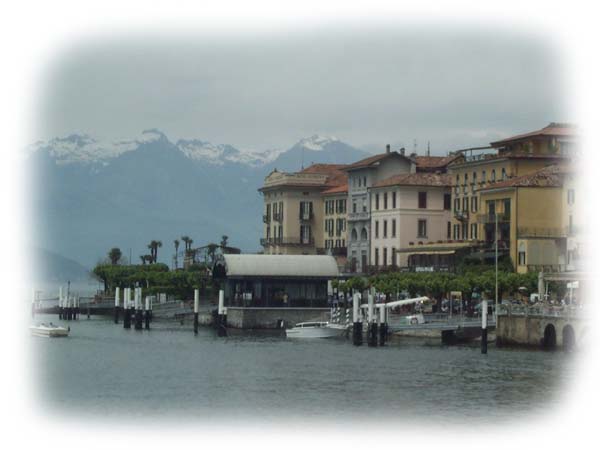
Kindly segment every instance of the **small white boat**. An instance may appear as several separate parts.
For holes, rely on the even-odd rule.
[[[67,337],[69,333],[69,329],[50,323],[41,323],[41,324],[29,326],[32,336],[47,337]]]
[[[343,335],[347,328],[347,327],[341,324],[335,324],[327,322],[303,322],[296,324],[292,329],[286,329],[286,337],[291,338],[323,338],[338,337]]]

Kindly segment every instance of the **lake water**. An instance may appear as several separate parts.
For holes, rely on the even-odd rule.
[[[89,320],[70,321],[71,335],[65,339],[30,338],[34,352],[37,394],[42,405],[54,411],[69,415],[99,417],[166,417],[216,420],[221,417],[244,420],[263,418],[290,420],[297,418],[325,418],[337,421],[346,418],[401,418],[405,420],[457,422],[493,422],[518,419],[554,409],[560,400],[559,391],[572,380],[573,354],[489,347],[488,355],[481,355],[479,345],[444,346],[436,339],[396,338],[384,347],[353,346],[348,339],[290,340],[277,333],[237,332],[220,339],[211,328],[204,328],[194,337],[190,324],[154,323],[151,331],[126,330],[109,319],[97,317]],[[36,320],[60,323],[56,316],[37,316]]]

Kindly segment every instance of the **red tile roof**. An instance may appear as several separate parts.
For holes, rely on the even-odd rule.
[[[348,183],[344,183],[344,184],[336,186],[335,186],[324,191],[321,193],[325,195],[334,194],[344,193],[348,192]]]
[[[480,190],[482,191],[502,188],[525,187],[562,187],[564,176],[569,170],[563,167],[556,165],[551,165],[534,172],[505,180],[492,183]]]
[[[561,123],[550,123],[549,125],[539,130],[518,135],[497,141],[490,144],[495,147],[508,143],[538,136],[576,136],[576,129],[574,125]]]
[[[347,189],[347,174],[342,170],[348,165],[342,164],[314,164],[300,171],[300,173],[314,173],[318,174],[327,175],[327,179],[325,185],[329,188],[340,186],[345,184]]]
[[[385,159],[394,155],[410,160],[410,158],[395,151],[388,152],[375,155],[368,157],[346,166],[344,170],[350,170],[363,168],[371,166]]]
[[[452,162],[462,156],[457,154],[456,155],[442,156],[418,156],[415,158],[417,166],[417,171],[421,170],[425,171],[432,170],[440,170],[444,169]]]
[[[402,174],[393,176],[378,182],[373,185],[373,187],[382,187],[399,185],[412,186],[450,187],[452,184],[451,176],[447,174],[425,173],[411,173],[407,174]]]

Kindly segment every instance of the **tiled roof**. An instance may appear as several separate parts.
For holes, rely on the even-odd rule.
[[[538,136],[576,136],[576,129],[574,125],[557,123],[550,123],[549,125],[539,130],[518,135],[497,141],[490,144],[495,147],[501,145],[511,142]]]
[[[564,175],[569,171],[566,168],[555,165],[550,165],[538,171],[490,184],[480,190],[482,191],[502,188],[523,187],[562,187]]]
[[[300,171],[300,173],[314,173],[318,174],[327,175],[327,179],[325,184],[328,188],[332,188],[340,186],[345,184],[347,189],[347,174],[342,170],[348,165],[342,164],[314,164]]]
[[[375,155],[368,157],[346,166],[343,170],[350,170],[363,168],[368,167],[377,163],[393,155],[402,157],[410,160],[411,159],[395,151],[388,152]]]
[[[374,184],[373,187],[382,187],[399,185],[414,186],[448,187],[452,185],[451,176],[447,174],[425,173],[410,173],[408,174],[401,174],[390,177]]]
[[[325,195],[332,194],[344,193],[348,192],[348,184],[346,181],[346,183],[336,186],[335,186],[324,191],[321,193]]]
[[[417,166],[417,171],[420,169],[441,169],[445,168],[448,164],[461,157],[461,155],[450,155],[448,156],[418,156],[415,158]]]

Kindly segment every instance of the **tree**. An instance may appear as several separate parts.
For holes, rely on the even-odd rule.
[[[112,265],[117,265],[122,256],[122,251],[118,248],[113,248],[108,252],[108,257]]]
[[[176,239],[172,242],[174,243],[175,251],[175,255],[174,259],[175,263],[175,269],[177,269],[178,265],[178,250],[180,242],[178,239]]]

